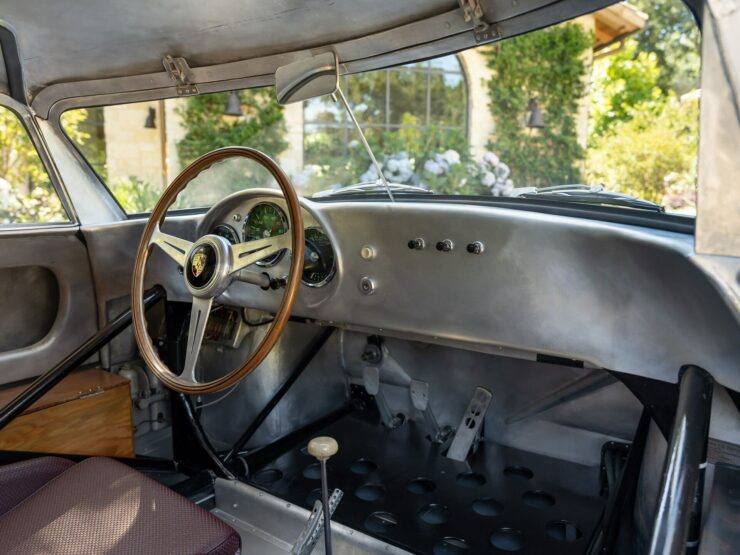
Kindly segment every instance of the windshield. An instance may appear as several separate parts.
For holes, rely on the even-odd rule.
[[[679,0],[639,1],[611,6],[578,19],[501,42],[418,63],[341,77],[340,84],[394,194],[516,197],[546,201],[596,202],[636,208],[662,207],[669,212],[694,213],[698,123],[699,36],[690,14]],[[280,107],[272,87],[142,103],[72,110],[62,115],[64,129],[128,213],[149,212],[165,186],[191,161],[213,149],[234,144],[258,148],[278,160],[303,196],[376,195],[385,190],[344,107],[328,97]],[[224,177],[182,194],[174,208],[208,207],[230,193],[248,187],[275,186],[267,176],[223,172]]]

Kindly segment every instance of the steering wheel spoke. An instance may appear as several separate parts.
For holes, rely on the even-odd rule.
[[[193,297],[188,336],[185,362],[183,371],[180,377],[189,382],[194,384],[198,383],[195,374],[196,363],[199,355],[206,327],[213,301],[212,298],[203,298]]]
[[[246,242],[231,246],[233,258],[232,272],[237,272],[261,260],[290,247],[291,246],[292,238],[290,233],[284,233],[276,236]]]
[[[185,266],[187,254],[194,244],[188,241],[162,232],[157,225],[149,244],[155,244],[167,254],[171,258],[181,266]]]

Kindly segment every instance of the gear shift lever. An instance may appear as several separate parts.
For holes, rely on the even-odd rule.
[[[330,437],[324,436],[312,439],[308,445],[308,453],[319,461],[321,472],[321,480],[322,502],[324,514],[325,555],[332,555],[330,520],[331,515],[329,505],[329,501],[327,477],[327,469],[326,465],[328,460],[338,452],[338,444],[336,440]]]

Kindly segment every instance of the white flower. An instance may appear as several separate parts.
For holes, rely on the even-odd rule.
[[[360,144],[358,140],[354,139],[348,143],[348,147],[352,149],[353,149],[357,148]]]
[[[424,170],[434,175],[438,175],[442,174],[444,170],[438,162],[434,160],[427,160],[424,165]]]
[[[310,178],[306,174],[301,172],[293,176],[292,183],[296,188],[301,189],[305,188],[309,184]]]
[[[454,150],[450,149],[445,151],[442,156],[449,165],[454,165],[460,163],[460,157],[459,153]]]
[[[488,151],[484,153],[482,157],[484,162],[485,162],[489,164],[494,167],[498,165],[500,161],[499,157],[494,153],[489,151]]]
[[[491,187],[496,184],[496,177],[492,172],[486,171],[483,176],[482,181],[483,185],[487,187]]]
[[[502,181],[506,181],[510,173],[510,169],[507,165],[503,163],[499,163],[495,170],[497,180]]]
[[[389,159],[387,162],[386,166],[389,171],[394,173],[398,171],[399,169],[399,161],[395,159]]]
[[[375,167],[373,164],[370,164],[366,172],[360,176],[360,182],[375,182],[379,177],[379,176]]]

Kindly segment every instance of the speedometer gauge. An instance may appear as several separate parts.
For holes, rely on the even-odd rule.
[[[305,230],[305,244],[304,267],[302,278],[303,283],[311,287],[321,287],[330,281],[334,274],[335,270],[335,255],[330,241],[326,234],[319,228],[313,227]]]
[[[288,232],[288,226],[287,219],[284,213],[277,205],[265,202],[257,204],[248,214],[244,223],[243,232],[244,241],[249,241],[277,236]],[[281,259],[284,254],[285,250],[281,251],[263,259],[256,263],[262,267],[275,265]]]
[[[230,244],[234,245],[238,243],[239,239],[237,231],[229,225],[225,224],[220,224],[213,229],[211,233],[222,237],[226,239]]]

